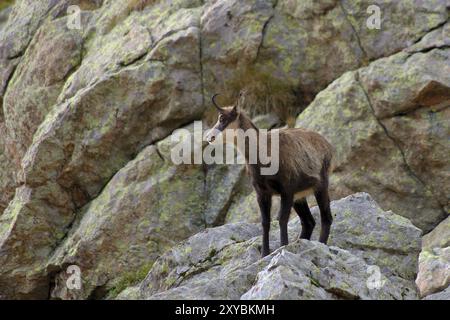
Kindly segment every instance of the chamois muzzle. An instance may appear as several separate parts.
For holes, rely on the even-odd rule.
[[[221,134],[220,130],[215,129],[217,128],[213,128],[207,132],[206,135],[205,140],[210,144],[214,142],[219,134]]]

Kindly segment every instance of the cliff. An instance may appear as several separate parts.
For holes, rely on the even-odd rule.
[[[283,0],[41,0],[17,0],[12,7],[0,8],[0,234],[0,297],[25,299],[70,298],[113,298],[130,286],[120,297],[156,298],[189,296],[205,298],[419,298],[414,282],[419,269],[417,281],[421,297],[445,290],[449,283],[449,194],[450,30],[448,1],[376,1],[383,15],[381,29],[367,28],[367,7],[375,1],[356,0],[297,1]],[[330,248],[308,240],[295,242],[262,260],[258,258],[258,211],[256,201],[242,165],[174,165],[170,160],[171,135],[176,128],[191,128],[194,121],[216,117],[210,102],[211,95],[220,91],[224,102],[232,102],[239,89],[248,89],[246,111],[267,127],[288,125],[312,129],[324,135],[336,149],[336,166],[331,183],[336,219]],[[70,291],[64,285],[69,265],[80,266],[84,289]],[[369,266],[379,266],[385,287],[371,292],[365,284]],[[420,232],[425,235],[419,266]],[[297,217],[290,224],[299,230]]]

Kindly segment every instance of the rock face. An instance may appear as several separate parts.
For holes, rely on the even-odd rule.
[[[417,269],[417,260],[420,249],[420,230],[415,227],[406,219],[389,212],[383,212],[368,194],[360,193],[332,203],[332,211],[335,215],[336,227],[332,229],[331,241],[333,245],[329,247],[315,241],[299,240],[276,250],[270,255],[260,260],[260,225],[241,223],[229,224],[199,233],[169,250],[156,261],[146,278],[138,287],[130,288],[120,294],[118,298],[161,299],[327,299],[415,299],[417,295],[414,280]],[[289,231],[291,239],[295,239],[300,231],[298,221],[291,221]],[[275,229],[271,234],[271,248],[279,247],[278,234]],[[388,258],[386,252],[391,252]]]
[[[428,232],[447,216],[449,208],[448,198],[450,182],[448,155],[450,148],[448,137],[450,133],[448,124],[450,100],[450,49],[446,46],[427,38],[415,48],[371,63],[368,67],[347,73],[329,85],[327,89],[319,93],[314,101],[298,118],[297,126],[315,130],[323,134],[336,148],[335,171],[331,184],[335,198],[352,191],[367,190],[385,208],[389,208],[410,219],[417,226]],[[436,32],[436,36],[448,31],[450,24],[446,25]]]
[[[4,137],[6,133],[3,117],[2,102],[2,94],[0,94],[0,192],[0,215],[2,211],[3,212],[14,192],[14,178],[13,174],[14,170],[10,165],[7,157],[4,151],[5,147],[4,145],[5,141]],[[0,5],[0,36],[4,26],[6,23],[11,12],[11,8],[8,3]],[[3,86],[0,81],[0,93]],[[0,68],[0,74],[3,73],[2,68]]]
[[[116,2],[111,2],[104,10],[86,13],[87,26],[78,32],[83,41],[83,61],[66,81],[56,101],[49,101],[43,105],[52,107],[39,113],[43,121],[38,127],[27,121],[23,136],[16,136],[23,129],[16,126],[12,131],[12,122],[19,122],[16,118],[9,120],[5,112],[6,137],[5,150],[13,160],[15,166],[19,168],[21,187],[16,190],[16,195],[1,217],[0,238],[1,257],[0,284],[2,295],[13,297],[47,297],[49,286],[44,265],[64,236],[83,206],[96,197],[111,177],[131,160],[141,148],[165,137],[175,128],[200,116],[202,112],[202,103],[199,54],[199,45],[194,46],[198,51],[192,50],[192,41],[198,44],[198,32],[196,25],[199,12],[193,9],[182,10],[184,5],[192,5],[183,2],[178,6],[168,8],[163,20],[173,14],[182,15],[184,19],[174,19],[174,25],[161,25],[152,34],[145,37],[149,47],[133,46],[132,40],[145,45],[136,35],[145,36],[142,31],[144,27],[131,17],[127,18],[130,23],[118,23],[111,32],[97,33],[97,37],[86,41],[87,36],[92,36],[93,20],[97,29],[105,28],[112,23],[106,18],[109,9],[117,13]],[[4,98],[4,112],[8,104],[10,87],[20,83],[20,73],[14,72]],[[54,23],[63,23],[68,17],[46,21],[40,29],[53,28]],[[28,48],[22,60],[34,55],[35,50]],[[179,46],[189,48],[188,52],[174,54]],[[18,275],[8,272],[22,266],[26,266]],[[32,142],[23,138],[36,129]],[[28,246],[19,252],[15,248],[25,242]],[[11,35],[5,26],[4,37],[8,40]],[[10,98],[27,99],[26,95],[16,96]],[[21,112],[18,117],[27,117],[27,112]],[[7,50],[10,43],[1,41]],[[31,113],[37,112],[37,108],[30,108]],[[35,239],[32,234],[43,234]],[[170,30],[182,30],[175,33]],[[167,51],[172,52],[168,58]]]
[[[205,228],[226,222],[257,221],[258,213],[253,193],[241,166],[173,166],[168,160],[167,148],[173,131],[213,113],[209,100],[212,93],[221,92],[225,102],[230,102],[241,88],[249,91],[246,110],[253,115],[270,114],[259,119],[269,127],[290,123],[312,101],[296,123],[323,132],[337,148],[337,172],[333,184],[336,198],[363,190],[371,193],[382,206],[410,219],[423,230],[429,231],[448,215],[448,128],[445,121],[448,117],[448,0],[406,2],[355,0],[298,1],[284,0],[171,0],[147,1],[113,0],[16,0],[14,6],[0,14],[0,298],[98,298],[112,296],[130,283],[138,282],[159,256],[178,242]],[[414,255],[413,251],[402,251],[386,240],[382,245],[393,247],[387,251],[365,242],[388,278],[394,275],[409,280],[414,272],[406,266]],[[69,293],[63,285],[67,276],[66,267],[78,263],[84,271],[83,290]],[[378,5],[384,15],[381,29],[368,30],[367,6]],[[324,247],[318,250],[323,258],[337,261],[347,254],[331,253]],[[370,265],[372,259],[349,246],[344,248]],[[338,270],[341,280],[351,275],[341,270],[346,262],[340,261]],[[283,259],[284,268],[302,268]],[[302,254],[294,244],[289,252],[294,255]],[[358,291],[352,293],[366,298],[375,296]],[[399,295],[389,288],[391,297]]]
[[[0,7],[0,32],[3,26],[7,21],[9,15],[11,11],[11,9],[12,8],[8,7],[4,9]]]
[[[147,147],[115,175],[99,195],[84,208],[64,242],[60,245],[50,260],[47,270],[53,275],[56,284],[51,293],[52,298],[69,299],[103,298],[108,292],[115,291],[124,284],[127,278],[138,277],[140,272],[147,271],[156,259],[165,251],[180,241],[208,227],[215,225],[221,219],[231,191],[243,168],[234,166],[212,166],[208,168],[198,165],[173,165],[171,159],[172,135],[154,145]],[[83,272],[84,285],[81,291],[68,291],[65,285],[68,275],[65,268],[70,265],[77,265]],[[193,126],[185,128],[193,133]]]
[[[450,218],[448,218],[440,223],[434,230],[423,237],[423,249],[419,258],[419,273],[416,282],[422,296],[424,297],[448,288],[450,284]],[[446,295],[448,296],[448,289]]]

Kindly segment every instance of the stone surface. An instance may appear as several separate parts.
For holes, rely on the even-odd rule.
[[[444,248],[450,246],[450,217],[443,221],[431,232],[423,236],[423,248],[430,248],[437,247]]]
[[[14,190],[17,185],[15,176],[17,168],[15,168],[11,159],[13,155],[7,152],[6,146],[12,144],[10,140],[6,139],[8,135],[7,128],[5,122],[5,113],[3,109],[3,101],[9,84],[20,61],[40,24],[41,24],[46,15],[55,3],[47,0],[39,2],[38,1],[18,1],[14,6],[1,11],[0,42],[0,144],[0,214],[4,211],[14,194]],[[0,9],[5,5],[11,5],[11,0],[2,5]],[[9,20],[5,20],[7,14]]]
[[[26,151],[20,163],[20,181],[23,185],[1,217],[0,238],[0,248],[4,253],[1,258],[0,283],[4,295],[15,297],[40,297],[47,296],[46,275],[43,265],[59,242],[63,239],[80,208],[96,197],[111,177],[131,160],[142,147],[164,138],[175,128],[200,116],[202,112],[202,105],[199,55],[190,44],[199,42],[196,27],[195,10],[179,10],[181,5],[169,8],[165,16],[178,15],[173,24],[160,27],[161,38],[145,51],[145,58],[136,59],[143,55],[141,46],[134,47],[128,42],[135,37],[133,28],[140,27],[132,23],[117,23],[112,32],[90,39],[85,45],[82,63],[65,83],[54,106],[50,108],[34,134],[32,143]],[[20,254],[14,248],[23,242],[27,242],[27,253]],[[20,154],[12,146],[5,149],[20,159]],[[45,240],[30,236],[47,231]],[[9,271],[24,266],[17,274]],[[106,66],[97,66],[98,61],[106,62]],[[22,112],[18,117],[26,117],[28,112]],[[163,53],[169,51],[174,53],[169,57]],[[5,98],[6,103],[10,90],[9,86]],[[33,51],[30,46],[25,55]],[[7,135],[11,137],[11,126]],[[8,140],[5,145],[15,142]],[[91,33],[83,33],[84,38]],[[31,113],[37,109],[29,108]],[[107,14],[100,11],[95,14]],[[97,24],[107,23],[101,20]],[[131,48],[139,52],[130,52]],[[172,29],[181,31],[173,33]]]
[[[318,94],[315,100],[298,118],[297,126],[315,130],[323,134],[336,148],[335,169],[331,184],[334,197],[339,197],[356,191],[363,190],[371,193],[384,209],[390,209],[410,219],[417,226],[427,232],[448,216],[448,196],[450,183],[448,155],[450,148],[448,137],[450,133],[448,125],[450,98],[450,68],[448,62],[450,55],[450,49],[444,48],[426,49],[425,52],[409,53],[403,52],[371,63],[368,67],[347,73],[329,85],[327,89]]]
[[[419,271],[416,282],[422,297],[438,292],[447,288],[450,284],[450,218],[448,218],[440,223],[434,230],[423,237],[423,248],[419,258]]]
[[[420,249],[420,230],[415,227],[406,219],[389,212],[383,212],[367,194],[356,194],[333,203],[332,209],[335,215],[336,227],[332,229],[331,239],[334,246],[328,247],[317,242],[304,240],[294,241],[288,246],[275,250],[271,255],[260,259],[260,224],[237,223],[229,224],[199,233],[169,250],[156,261],[146,278],[139,286],[122,293],[119,297],[124,300],[131,293],[135,299],[137,290],[139,299],[180,299],[184,298],[207,299],[390,299],[416,299],[417,294],[414,282],[418,254]],[[297,221],[290,221],[289,232],[291,239],[295,239],[300,231]],[[279,245],[277,228],[271,232],[271,245],[274,249]],[[394,252],[388,257],[379,251]],[[379,239],[378,249],[371,242]],[[357,225],[366,231],[352,230]],[[391,247],[394,238],[399,241],[394,241],[396,248]],[[381,234],[392,239],[382,239]],[[361,225],[361,221],[370,222]]]
[[[0,191],[1,189],[0,198],[0,216],[14,195],[14,189],[16,185],[15,181],[14,168],[11,162],[5,153],[4,142],[3,138],[6,133],[4,122],[0,122]]]
[[[450,288],[447,288],[447,289],[438,293],[433,294],[429,295],[423,299],[426,300],[450,300]]]
[[[300,240],[276,252],[266,267],[258,273],[255,284],[240,298],[246,300],[277,300],[281,299],[298,300],[367,299],[371,300],[390,299],[408,299],[415,298],[415,291],[413,286],[387,278],[381,274],[378,280],[380,284],[380,289],[371,287],[370,273],[373,266],[368,265],[361,259],[354,256],[347,251],[334,247],[328,247],[318,243]]]
[[[207,170],[201,165],[174,165],[171,160],[172,135],[165,139],[144,149],[111,179],[101,193],[84,208],[73,225],[67,237],[58,248],[50,260],[47,270],[56,284],[51,293],[53,298],[68,299],[85,299],[91,297],[101,298],[113,295],[127,282],[138,282],[146,273],[156,259],[164,252],[182,240],[202,230],[207,226],[214,226],[220,219],[226,209],[229,196],[241,172],[241,168],[223,165],[211,165]],[[82,290],[68,292],[65,285],[68,275],[64,268],[69,265],[78,265],[83,271],[84,284]],[[193,125],[185,128],[193,134]],[[187,134],[183,140],[189,139]]]
[[[5,8],[0,8],[0,33],[4,25],[7,21],[10,13],[11,12],[11,8],[9,7]]]
[[[16,167],[20,169],[20,162],[31,143],[35,132],[55,103],[66,81],[81,62],[83,41],[81,34],[76,30],[67,29],[67,19],[58,19],[41,27],[33,38],[8,84],[8,90],[3,98],[3,109],[6,132],[5,145],[8,154],[13,160]],[[47,44],[42,47],[42,43]]]
[[[54,284],[72,258],[82,257],[88,275],[82,297],[102,297],[145,273],[154,258],[176,241],[149,249],[147,233],[128,236],[122,243],[134,244],[136,252],[150,254],[143,259],[137,258],[127,266],[120,262],[110,275],[104,269],[116,256],[128,254],[105,230],[119,230],[125,213],[137,205],[128,193],[116,194],[115,183],[125,190],[131,190],[140,184],[136,181],[121,181],[120,174],[134,174],[142,152],[148,152],[175,130],[214,112],[208,97],[217,91],[223,94],[223,102],[230,102],[243,87],[250,93],[246,109],[251,115],[273,114],[291,126],[294,118],[326,86],[345,72],[365,66],[371,61],[391,55],[411,45],[411,50],[379,63],[394,60],[393,69],[401,76],[378,79],[379,87],[371,85],[371,73],[379,73],[376,63],[359,71],[362,85],[373,99],[374,113],[385,118],[385,127],[393,132],[397,145],[387,142],[376,124],[380,145],[394,161],[385,163],[388,175],[380,180],[361,176],[345,180],[343,195],[364,189],[374,194],[375,198],[396,212],[412,218],[417,225],[427,231],[445,217],[448,178],[444,161],[447,131],[443,123],[448,111],[445,107],[447,47],[446,33],[440,29],[448,18],[446,0],[405,2],[381,1],[376,3],[386,15],[381,30],[364,29],[368,14],[366,10],[372,1],[354,1],[228,0],[224,1],[172,0],[133,2],[126,0],[17,0],[9,13],[8,21],[0,23],[0,297],[5,298],[49,298],[49,291],[56,297],[73,298]],[[189,211],[194,219],[184,225],[189,232],[180,232],[178,240],[207,226],[219,225],[225,221],[258,220],[258,212],[246,181],[242,179],[242,167],[231,167],[192,169],[179,187],[192,186],[193,190],[200,190],[200,179],[206,189],[202,213],[196,200],[173,210],[182,217]],[[141,222],[163,207],[152,204],[150,210],[140,207],[133,222]],[[81,8],[81,28],[72,28],[73,17],[67,10],[70,4]],[[389,111],[407,112],[407,117],[393,121]],[[169,166],[162,172],[171,178],[182,169]],[[107,222],[114,212],[102,212],[106,208],[125,209]],[[87,258],[86,247],[95,248],[96,259]],[[410,77],[414,84],[411,90],[402,86]],[[429,107],[436,111],[430,115],[416,105]],[[170,238],[170,232],[155,233],[155,237]],[[377,155],[380,151],[372,148],[361,153]],[[199,218],[204,224],[199,229],[188,227],[197,224]],[[71,242],[86,235],[88,242]],[[355,159],[355,166],[361,167],[362,159]],[[96,229],[91,226],[96,219],[100,220]],[[380,196],[379,189],[392,191]],[[427,169],[423,165],[430,161],[434,164]],[[415,81],[415,74],[427,75]],[[410,136],[418,143],[409,145]],[[413,115],[419,125],[409,121]],[[216,182],[225,176],[224,185]],[[411,213],[417,207],[422,214]],[[392,86],[399,86],[399,96]],[[415,158],[417,151],[425,156]],[[143,190],[136,198],[146,196]],[[152,178],[150,172],[141,175]],[[155,184],[155,190],[165,185]],[[400,104],[398,97],[407,99]]]
[[[374,264],[379,266],[384,273],[396,275],[413,281],[417,275],[418,265],[417,257],[421,249],[421,230],[413,226],[409,220],[390,211],[383,211],[368,193],[359,193],[336,201],[332,201],[331,208],[334,220],[328,244],[342,248],[363,259],[370,265]],[[320,214],[317,206],[311,209],[316,221],[316,227],[312,236],[312,240],[318,240],[319,236]],[[295,218],[290,224],[291,229],[299,231],[301,227],[299,220]]]
[[[450,283],[450,246],[445,248],[436,248],[426,249],[420,254],[419,261],[419,273],[416,282],[420,290],[421,296],[425,297],[430,294],[436,293],[447,288]]]

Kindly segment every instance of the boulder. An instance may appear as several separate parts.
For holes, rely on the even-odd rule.
[[[12,158],[18,159],[14,155],[14,143],[8,138],[11,128],[8,131],[4,118],[8,116],[3,109],[3,100],[14,73],[34,35],[55,4],[55,1],[44,0],[39,2],[28,0],[15,1],[15,5],[11,7],[12,1],[7,0],[0,5],[1,9],[8,7],[0,13],[0,100],[0,187],[0,214],[4,211],[14,194],[14,189],[18,186],[16,176],[17,168],[13,163]],[[47,96],[51,96],[55,92],[48,92],[42,91],[44,101]],[[29,111],[34,110],[33,106],[29,106]],[[9,150],[6,148],[9,144]],[[18,128],[13,126],[14,129]]]
[[[240,223],[228,224],[199,233],[169,250],[157,259],[147,276],[139,286],[128,290],[118,296],[122,299],[129,297],[144,299],[317,299],[417,299],[417,292],[414,281],[417,259],[420,248],[420,230],[415,227],[406,219],[389,212],[383,212],[367,194],[357,194],[333,203],[332,209],[335,216],[336,227],[332,229],[330,248],[315,241],[301,240],[295,241],[300,230],[297,221],[290,221],[289,232],[292,244],[276,250],[264,258],[260,258],[261,241],[259,224]],[[279,247],[279,234],[274,227],[271,236],[271,248]],[[362,224],[356,223],[362,230],[356,230],[352,233],[353,226],[349,226],[353,220],[367,222]],[[392,250],[392,260],[379,252]],[[397,239],[396,248],[392,248],[392,239]],[[370,242],[378,240],[376,247]],[[393,264],[400,261],[398,268]],[[407,261],[412,264],[408,268]]]
[[[145,148],[138,156],[115,174],[99,195],[84,207],[73,224],[67,236],[54,253],[47,267],[47,271],[51,276],[51,297],[62,299],[79,299],[113,297],[126,286],[141,281],[155,260],[164,252],[181,241],[209,226],[217,224],[226,210],[229,197],[241,173],[241,167],[221,165],[211,165],[207,169],[205,165],[174,165],[171,160],[172,135],[156,144]],[[65,269],[71,265],[76,265],[82,270],[83,290],[67,290],[65,284],[69,275]],[[192,133],[193,125],[184,128]],[[186,136],[182,139],[187,140],[191,136]]]
[[[441,222],[434,230],[427,234],[423,238],[423,248],[433,248],[437,247],[444,248],[450,246],[450,216],[448,218]]]
[[[259,272],[255,284],[240,298],[246,300],[312,300],[359,299],[370,300],[403,299],[415,299],[415,290],[411,285],[386,278],[384,275],[380,274],[373,284],[369,276],[376,266],[366,264],[363,260],[358,258],[347,251],[334,247],[328,247],[320,243],[303,240],[299,240],[294,243],[276,251],[273,255],[268,265]]]
[[[419,257],[419,272],[416,281],[416,283],[420,291],[421,296],[425,297],[431,294],[437,293],[449,287],[450,283],[450,217],[449,217],[438,225],[435,229],[423,237],[423,247]]]
[[[166,3],[166,17],[174,14],[179,18],[171,20],[175,25],[161,25],[161,39],[153,44],[142,58],[130,57],[129,38],[133,39],[136,25],[132,23],[117,24],[110,33],[103,35],[85,45],[82,63],[66,82],[54,106],[50,108],[34,134],[32,143],[26,151],[20,163],[19,180],[22,185],[2,215],[0,223],[0,265],[0,294],[8,297],[35,298],[47,298],[49,285],[45,265],[55,248],[62,240],[82,207],[99,194],[111,177],[131,160],[145,146],[162,139],[179,126],[200,117],[203,109],[202,104],[199,53],[199,34],[195,10],[181,10],[184,2],[169,9]],[[107,66],[88,67],[97,63],[95,59],[107,62]],[[132,49],[139,51],[136,55],[143,55],[138,45]],[[45,238],[31,236],[45,233]],[[26,253],[16,250],[19,245]],[[26,118],[26,112],[19,115]],[[12,274],[11,270],[21,270]],[[108,14],[103,11],[95,14]],[[163,53],[174,52],[169,56]],[[118,60],[110,61],[111,56]]]
[[[438,293],[432,294],[427,296],[422,300],[450,300],[450,288],[447,288],[447,289]]]
[[[421,248],[421,230],[411,224],[409,220],[390,211],[383,211],[368,193],[358,193],[330,203],[333,216],[332,230],[329,240],[329,245],[345,249],[364,260],[368,265],[378,265],[385,274],[398,276],[413,281],[417,275],[418,267],[418,258]],[[316,227],[312,236],[313,240],[319,240],[320,222],[320,216],[318,206],[310,209],[316,221]],[[290,228],[298,232],[302,229],[299,219],[293,219],[290,224]]]
[[[427,233],[448,216],[448,197],[450,183],[448,153],[450,146],[448,138],[449,129],[446,124],[449,116],[450,94],[450,68],[448,62],[450,55],[449,47],[426,47],[437,43],[440,30],[434,32],[437,41],[427,38],[417,47],[424,46],[423,52],[403,52],[375,61],[367,67],[346,73],[323,90],[297,119],[297,126],[314,130],[324,135],[336,150],[334,162],[335,168],[331,181],[332,196],[336,198],[362,190],[369,192],[382,206],[410,219],[416,225]]]
[[[67,19],[58,19],[45,24],[36,33],[23,56],[8,84],[8,89],[3,98],[3,110],[6,133],[5,140],[5,146],[7,153],[15,164],[16,168],[20,168],[20,163],[26,151],[32,142],[34,133],[56,102],[61,91],[67,80],[81,62],[82,58],[83,36],[76,30],[67,29]],[[47,44],[42,47],[42,43]]]

